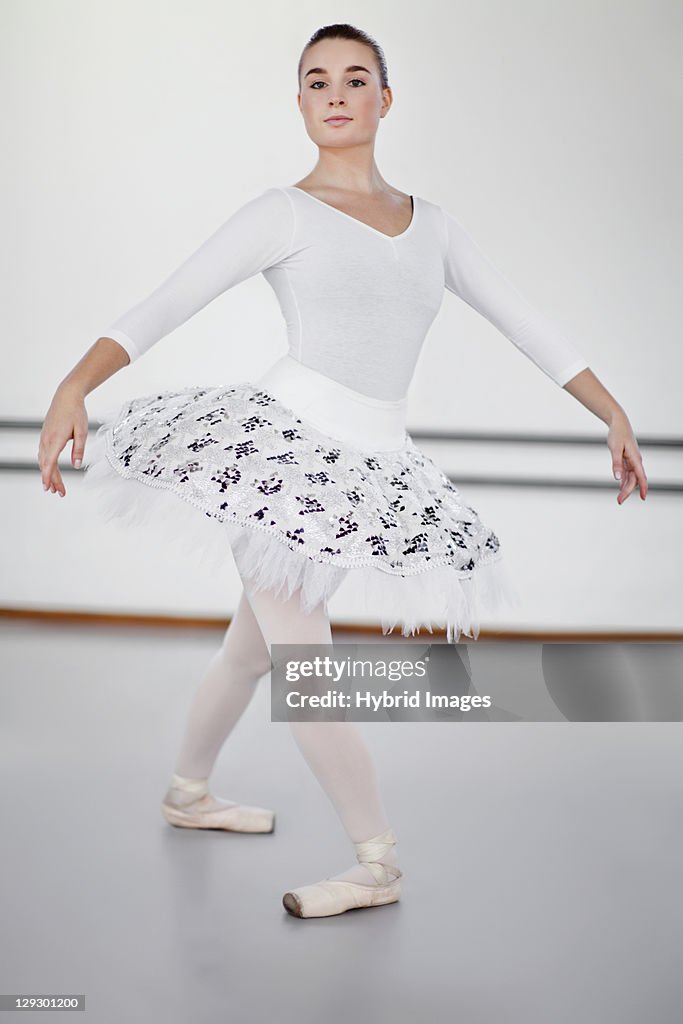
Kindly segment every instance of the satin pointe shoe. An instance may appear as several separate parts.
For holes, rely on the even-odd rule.
[[[216,809],[211,807],[213,802],[208,790],[208,779],[192,780],[173,773],[171,787],[195,795],[195,799],[182,807],[169,802],[166,797],[161,804],[161,811],[167,822],[178,827],[201,829],[215,829],[246,833],[271,833],[274,829],[275,816],[273,811],[259,807],[237,804],[229,807]]]
[[[315,884],[301,887],[285,893],[282,900],[284,908],[292,915],[303,918],[333,916],[349,910],[383,905],[398,901],[401,894],[401,870],[396,866],[382,862],[382,858],[397,841],[394,832],[390,829],[368,841],[354,844],[358,862],[366,867],[375,877],[377,884],[373,885],[327,878]]]

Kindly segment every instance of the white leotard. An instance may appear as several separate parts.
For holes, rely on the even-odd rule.
[[[260,272],[273,288],[285,319],[291,357],[360,393],[391,402],[405,397],[426,335],[441,305],[445,288],[457,295],[495,325],[526,356],[561,387],[589,364],[553,321],[532,306],[485,256],[457,220],[441,207],[417,196],[413,197],[413,218],[404,232],[391,237],[294,186],[271,187],[239,208],[180,266],[148,296],[119,317],[102,335],[118,342],[128,352],[131,362],[229,288]]]

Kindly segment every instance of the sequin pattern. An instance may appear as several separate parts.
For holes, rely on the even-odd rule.
[[[422,573],[434,566],[447,566],[469,576],[478,564],[494,559],[500,549],[498,538],[483,522],[437,465],[417,448],[407,433],[403,447],[389,452],[364,451],[322,433],[270,393],[250,382],[216,388],[194,387],[131,399],[108,431],[108,458],[122,476],[172,491],[210,516],[246,529],[263,531],[313,560],[348,568],[371,566],[400,577]]]

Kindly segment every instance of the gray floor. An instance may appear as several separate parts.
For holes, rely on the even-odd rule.
[[[284,890],[341,871],[353,862],[352,851],[331,806],[282,723],[271,723],[267,677],[221,755],[213,779],[216,794],[277,809],[275,834],[252,836],[173,829],[158,811],[193,690],[221,634],[45,626],[8,622],[1,625],[3,832],[1,984],[2,993],[86,993],[86,1015],[62,1014],[73,1020],[195,1022],[429,1022],[556,1024],[679,1024],[683,1006],[681,859],[683,832],[683,759],[680,723],[361,723],[376,760],[405,875],[404,898],[396,905],[310,921],[287,916],[279,901]]]

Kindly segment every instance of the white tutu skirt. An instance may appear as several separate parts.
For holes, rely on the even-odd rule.
[[[105,419],[95,437],[86,444],[84,486],[95,496],[102,515],[132,525],[162,523],[179,545],[214,566],[224,563],[231,550],[241,576],[255,589],[271,589],[288,597],[298,590],[303,611],[327,602],[348,574],[355,576],[360,600],[388,634],[399,626],[404,637],[442,626],[449,642],[458,642],[462,633],[477,639],[482,616],[493,610],[518,607],[521,599],[502,557],[498,538],[433,461],[417,448],[405,429],[405,403],[370,399],[285,355],[258,381],[217,387],[196,386],[132,398]]]

